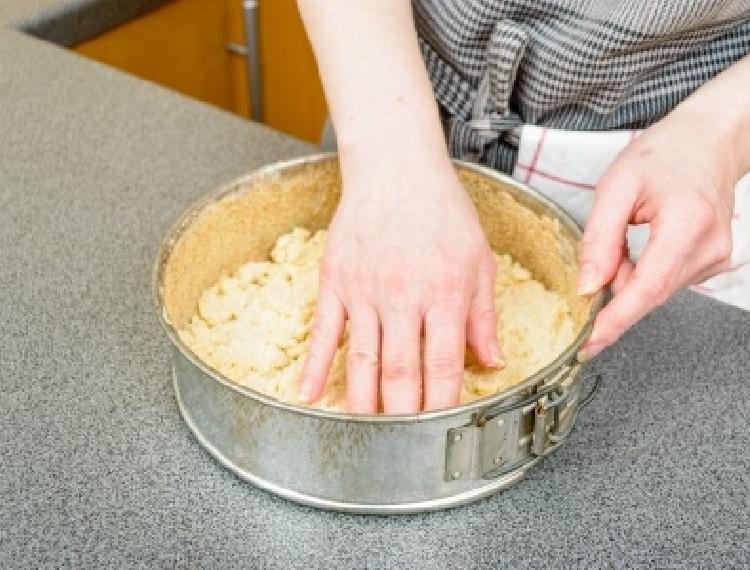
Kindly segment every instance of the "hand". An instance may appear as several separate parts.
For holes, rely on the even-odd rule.
[[[457,405],[463,380],[464,354],[467,341],[478,358],[487,366],[502,366],[497,337],[494,297],[495,262],[472,205],[447,156],[429,163],[391,156],[388,160],[367,159],[357,168],[344,169],[344,195],[329,229],[327,245],[321,268],[320,288],[309,353],[302,375],[301,394],[305,401],[315,401],[323,391],[330,364],[348,317],[349,323],[349,350],[347,358],[347,411],[361,413],[377,413],[379,383],[385,413],[411,413]],[[421,362],[421,338],[424,333],[424,372]]]
[[[597,317],[590,337],[579,356],[587,360],[616,341],[628,328],[682,287],[700,282],[728,267],[731,254],[731,220],[734,203],[734,186],[740,175],[733,149],[738,147],[729,129],[718,123],[715,112],[704,113],[694,104],[676,110],[651,128],[624,150],[606,172],[597,186],[593,210],[586,227],[580,255],[581,265],[579,294],[591,294],[610,282],[614,297]],[[628,224],[650,223],[649,242],[635,267],[629,258],[625,238]]]
[[[353,412],[376,413],[379,383],[385,413],[410,413],[458,404],[462,378],[466,340],[483,364],[500,364],[493,293],[494,260],[473,208],[448,159],[439,111],[420,51],[410,1],[390,2],[386,11],[379,0],[327,0],[297,0],[315,52],[337,137],[345,193],[330,227],[309,354],[304,367],[300,389],[302,399],[313,402],[321,394],[346,318],[349,322],[349,352],[347,360],[347,409]],[[423,360],[420,345],[423,336],[425,344]]]

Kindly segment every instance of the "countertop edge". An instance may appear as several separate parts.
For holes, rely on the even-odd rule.
[[[164,4],[167,0],[72,0],[56,4],[33,14],[19,18],[10,24],[20,31],[41,39],[66,47],[70,47],[135,18]]]

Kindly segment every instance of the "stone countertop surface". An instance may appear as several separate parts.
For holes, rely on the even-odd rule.
[[[604,388],[582,415],[570,441],[510,490],[470,506],[431,514],[391,517],[341,515],[301,507],[258,490],[227,472],[198,445],[180,418],[170,382],[170,350],[152,309],[150,283],[152,263],[161,237],[183,209],[208,190],[264,163],[313,151],[313,147],[88,60],[28,33],[69,45],[152,6],[154,0],[5,0],[0,6],[0,326],[0,567],[74,566],[245,567],[459,567],[740,567],[750,565],[750,315],[692,293],[682,293],[644,320],[588,367],[605,375]]]

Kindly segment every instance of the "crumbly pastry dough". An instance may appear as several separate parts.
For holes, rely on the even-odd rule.
[[[244,265],[232,276],[222,278],[200,296],[197,313],[179,333],[181,339],[203,361],[235,382],[286,402],[303,405],[298,396],[299,377],[309,343],[309,335],[318,289],[318,268],[323,254],[326,233],[323,229],[312,235],[307,229],[297,228],[279,238],[267,262],[251,262]],[[468,354],[460,403],[466,403],[494,394],[518,383],[554,360],[574,339],[576,330],[566,300],[533,279],[530,273],[506,255],[495,254],[497,269],[495,288],[496,306],[499,316],[498,336],[507,366],[501,370],[483,368]],[[324,394],[312,407],[341,411],[345,409],[345,360],[347,340],[345,335],[334,358]]]

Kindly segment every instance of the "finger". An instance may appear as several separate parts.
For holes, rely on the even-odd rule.
[[[437,305],[428,310],[425,316],[425,356],[424,360],[425,390],[425,410],[433,410],[458,405],[463,377],[465,345],[466,315],[465,311],[457,307]]]
[[[683,241],[682,246],[675,246],[674,236],[684,232],[681,221],[673,217],[669,222],[660,225],[656,222],[652,224],[651,238],[642,256],[619,291],[597,317],[590,337],[579,355],[584,360],[590,359],[604,348],[612,344],[631,326],[651,310],[665,301],[679,285],[679,280],[686,257],[692,242],[692,238]]]
[[[611,282],[611,289],[613,294],[618,294],[629,278],[635,265],[633,263],[630,259],[628,244],[624,242],[622,250],[622,259],[614,277]]]
[[[635,266],[629,258],[623,256],[614,278],[611,283],[611,289],[613,294],[617,295],[622,289],[627,282]]]
[[[302,400],[309,403],[318,399],[324,390],[332,360],[338,347],[339,341],[344,329],[346,316],[344,306],[336,294],[330,287],[321,286],[314,316],[309,352],[303,368],[299,393]]]
[[[473,352],[485,366],[501,368],[505,364],[499,347],[497,334],[498,322],[497,310],[495,306],[494,285],[496,270],[494,261],[490,254],[489,261],[480,272],[476,290],[468,316],[467,327],[467,343],[471,348]]]
[[[388,414],[409,413],[419,412],[421,405],[421,393],[422,379],[420,361],[421,316],[416,307],[410,310],[381,314],[382,330],[382,350],[381,387],[384,411]]]
[[[378,317],[374,308],[365,306],[351,310],[349,320],[349,346],[347,356],[347,411],[354,413],[376,413],[378,400],[379,356],[380,346],[380,327]]]
[[[626,231],[634,210],[639,184],[633,176],[612,171],[605,175],[597,186],[593,209],[585,229],[580,252],[580,270],[578,288],[578,295],[590,295],[599,290],[614,277],[622,259],[622,249],[625,242]]]

